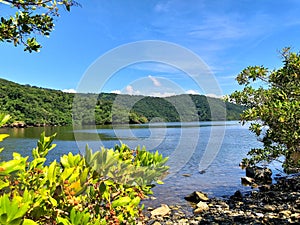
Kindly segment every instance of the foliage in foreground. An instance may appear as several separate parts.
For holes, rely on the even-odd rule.
[[[169,169],[164,165],[167,159],[162,157],[158,152],[154,153],[147,152],[144,148],[133,150],[123,144],[112,149],[103,148],[96,153],[87,147],[85,156],[70,153],[61,157],[59,162],[54,161],[46,165],[46,156],[55,146],[52,142],[55,136],[46,137],[43,132],[36,147],[32,152],[33,160],[31,161],[17,153],[13,153],[13,160],[0,162],[0,224],[11,225],[59,224],[66,225],[135,224],[141,213],[140,201],[150,194],[154,182],[161,183],[158,179]],[[7,137],[2,135],[1,139]]]
[[[14,46],[23,45],[25,46],[24,51],[39,51],[42,46],[37,41],[35,36],[38,34],[44,36],[49,36],[51,32],[54,28],[54,18],[59,16],[59,11],[63,7],[68,11],[70,11],[70,7],[79,4],[72,0],[57,0],[53,1],[45,0],[1,0],[0,3],[1,7],[5,5],[10,8],[15,9],[15,14],[8,17],[7,18],[1,17],[0,24],[0,41],[5,42],[13,43]]]
[[[299,167],[300,151],[300,54],[291,52],[289,48],[282,50],[283,67],[279,69],[271,71],[262,66],[251,66],[246,68],[237,76],[237,80],[240,85],[244,85],[243,91],[236,91],[230,96],[232,101],[249,107],[242,115],[243,122],[252,120],[250,130],[256,134],[262,141],[264,145],[261,149],[252,149],[248,154],[252,157],[249,159],[244,159],[243,162],[245,166],[265,161],[269,162],[284,155],[285,159],[283,166],[291,171],[292,167]],[[254,88],[256,80],[262,81],[265,85],[258,88]]]

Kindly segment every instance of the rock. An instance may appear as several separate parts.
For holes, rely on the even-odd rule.
[[[269,213],[265,215],[270,219],[278,218],[278,214],[276,213],[277,214],[273,213]]]
[[[227,203],[223,202],[221,202],[220,205],[223,211],[224,210],[228,210],[229,209],[229,205]]]
[[[233,224],[239,225],[248,224],[300,224],[300,174],[298,175],[288,176],[278,180],[277,183],[269,185],[263,185],[262,188],[243,193],[237,191],[231,198],[228,196],[221,199],[215,198],[211,198],[206,201],[199,200],[197,193],[193,193],[195,199],[197,198],[198,203],[194,210],[194,214],[190,214],[191,212],[189,208],[186,212],[185,206],[170,206],[170,213],[165,215],[160,213],[155,216],[150,216],[151,212],[146,210],[147,215],[143,218],[146,218],[144,225],[153,225],[156,221],[158,225],[193,225],[222,224],[226,225]],[[191,204],[195,206],[197,204]]]
[[[207,194],[197,191],[196,191],[191,194],[183,198],[186,200],[194,203],[197,203],[201,201],[207,201],[210,199],[207,196]]]
[[[292,214],[290,210],[284,210],[282,211],[281,211],[278,213],[286,217],[287,218]]]
[[[264,210],[273,212],[274,211],[276,210],[275,206],[271,205],[265,205],[264,208]]]
[[[181,225],[185,224],[189,224],[188,221],[189,223],[188,219],[181,219],[177,222]]]
[[[204,211],[210,210],[209,209],[209,205],[208,207],[207,203],[203,202],[199,202],[197,205],[197,207],[194,211],[195,216],[196,215],[202,213]]]
[[[255,183],[255,180],[253,178],[247,177],[242,177],[241,180],[242,184],[246,186],[251,185]]]
[[[268,168],[264,167],[266,168],[262,168],[264,169],[259,171],[259,173],[258,171],[255,177],[253,178],[260,181],[265,181],[267,183],[271,183],[272,181],[272,170]]]
[[[259,217],[264,217],[264,214],[262,213],[256,213],[256,216]]]
[[[26,123],[22,121],[17,121],[15,122],[14,122],[10,125],[11,127],[20,128],[25,128],[26,127]]]
[[[257,207],[256,205],[250,204],[252,205],[248,205],[248,207],[249,209],[253,209]]]
[[[203,219],[201,216],[197,216],[196,218],[195,216],[195,220],[200,221]]]
[[[235,216],[233,218],[234,222],[243,222],[244,220],[244,216],[240,215]]]
[[[169,207],[167,206],[169,205],[163,204],[162,203],[161,207],[159,207],[155,209],[152,211],[151,212],[151,216],[153,217],[158,216],[163,217],[169,214],[170,214],[171,211]]]
[[[233,195],[229,198],[231,199],[239,201],[242,201],[243,200],[243,196],[241,192],[239,190],[235,192],[234,195]]]
[[[254,166],[252,167],[246,167],[246,176],[252,178],[257,182],[262,183],[271,183],[272,181],[272,173],[271,169],[270,169],[266,167],[262,167]]]
[[[186,177],[190,177],[192,175],[190,174],[182,174],[182,176]]]
[[[191,225],[198,225],[200,220],[190,220],[189,223]]]
[[[246,167],[246,171],[245,169],[246,173],[246,176],[250,178],[254,178],[255,177],[255,173],[254,168],[256,167]]]
[[[172,206],[169,206],[170,209],[178,211],[181,207],[182,206],[176,205]]]
[[[205,211],[209,209],[209,207],[206,202],[204,202],[200,201],[197,205],[197,208],[202,211]]]
[[[157,222],[155,222],[151,225],[161,225],[161,223],[156,221]]]
[[[300,213],[294,213],[293,215],[292,213],[290,217],[295,220],[296,220],[300,219]]]
[[[197,208],[194,210],[194,215],[197,215],[201,213],[203,211],[201,209]]]
[[[271,188],[271,186],[266,184],[265,184],[261,186],[260,185],[259,190],[265,192],[270,190]]]

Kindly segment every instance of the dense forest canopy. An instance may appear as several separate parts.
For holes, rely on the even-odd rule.
[[[207,121],[212,120],[211,115],[211,111],[221,111],[226,109],[226,119],[224,114],[220,113],[220,116],[212,119],[217,120],[237,120],[242,112],[244,108],[236,104],[225,102],[221,99],[211,98],[201,95],[180,95],[163,98],[144,96],[140,96],[122,95],[103,93],[96,95],[96,106],[93,101],[95,94],[77,94],[80,99],[73,104],[75,94],[27,85],[22,85],[2,79],[0,79],[0,102],[1,112],[12,115],[10,123],[21,124],[25,124],[30,126],[39,125],[72,125],[72,109],[78,107],[80,108],[73,117],[75,122],[82,124],[94,124],[129,123],[145,123],[151,121],[163,121],[167,122],[186,121]],[[192,106],[186,104],[186,98],[191,99]]]

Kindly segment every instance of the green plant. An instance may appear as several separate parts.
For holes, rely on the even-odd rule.
[[[60,224],[64,225],[125,224],[135,224],[141,214],[142,206],[139,202],[150,193],[154,182],[160,183],[159,179],[168,169],[164,164],[168,159],[157,153],[151,153],[139,148],[133,150],[123,144],[112,149],[103,148],[99,151],[93,152],[87,146],[85,156],[70,153],[61,157],[59,162],[54,161],[46,165],[46,156],[55,146],[52,142],[55,135],[48,137],[42,133],[37,145],[32,152],[33,160],[28,162],[28,158],[14,152],[12,160],[0,163],[0,224]]]
[[[1,127],[7,123],[10,118],[10,115],[5,115],[7,114],[0,113],[0,127]],[[1,142],[10,135],[6,134],[0,134],[0,142]],[[0,148],[0,154],[3,150],[3,148]]]
[[[13,197],[11,200],[7,194],[5,194],[0,197],[0,224],[11,225],[18,225],[22,223],[24,225],[31,225],[38,224],[33,221],[29,219],[24,218],[25,215],[29,209],[30,205],[31,202],[26,199],[26,197]],[[22,195],[27,196],[27,192]]]
[[[251,121],[250,130],[256,134],[264,144],[263,148],[259,148],[253,149],[248,153],[251,157],[242,161],[245,166],[256,164],[263,161],[269,162],[282,156],[285,158],[283,166],[291,171],[291,167],[299,168],[300,156],[300,53],[291,53],[289,47],[282,50],[283,67],[276,70],[271,71],[262,66],[253,66],[245,68],[237,77],[238,84],[246,86],[242,91],[237,91],[230,96],[233,102],[244,105],[248,107],[242,115],[242,122]],[[264,84],[256,89],[257,84],[253,83],[258,80]]]
[[[8,5],[12,8],[16,10],[15,15],[13,15],[8,18],[1,17],[0,24],[0,41],[5,41],[11,43],[11,42],[16,46],[21,44],[25,46],[24,51],[39,51],[42,46],[37,42],[35,35],[37,34],[45,36],[49,36],[51,32],[54,28],[54,18],[59,16],[59,11],[62,5],[68,11],[70,11],[70,7],[79,4],[72,0],[58,0],[54,1],[44,0],[1,0],[0,3],[3,6],[2,4]]]

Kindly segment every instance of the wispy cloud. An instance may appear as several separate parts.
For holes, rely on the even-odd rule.
[[[158,33],[162,37],[169,40],[174,40],[178,43],[185,43],[187,47],[190,47],[206,59],[208,63],[214,67],[224,65],[224,54],[231,50],[235,51],[237,47],[243,46],[244,51],[256,47],[259,40],[263,40],[271,34],[274,30],[283,29],[277,24],[287,23],[287,18],[291,18],[287,12],[280,13],[277,19],[274,13],[265,10],[261,10],[261,5],[257,4],[250,9],[246,8],[247,1],[243,3],[235,2],[234,8],[231,1],[225,1],[222,3],[209,2],[195,3],[192,8],[189,2],[178,1],[159,1],[154,8],[155,12],[160,13],[158,17],[152,21],[153,32]],[[288,22],[293,24],[297,24],[299,20],[292,20],[295,22]]]
[[[171,74],[178,73],[182,73],[178,69],[173,67],[173,66],[157,62],[144,62],[142,63],[138,63],[131,66],[132,69],[143,71],[151,71],[161,73],[173,73]]]
[[[159,87],[161,86],[161,83],[154,77],[150,75],[147,77],[152,81],[154,86]]]
[[[210,16],[206,18],[199,24],[192,26],[192,27],[188,33],[189,36],[193,38],[204,38],[207,40],[216,40],[233,39],[237,39],[243,37],[248,33],[244,26],[245,24],[241,21],[234,19],[231,18],[227,16],[223,16],[219,15],[220,16],[214,16],[212,17]]]
[[[234,79],[238,76],[236,75],[225,75],[221,77],[220,76],[219,80],[228,81],[236,80]]]
[[[158,2],[154,7],[154,11],[158,13],[164,12],[168,12],[170,8],[170,1],[166,1],[168,2]]]

